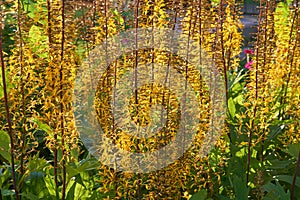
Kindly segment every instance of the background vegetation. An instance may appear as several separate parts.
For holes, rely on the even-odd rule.
[[[134,1],[84,0],[0,0],[0,61],[2,69],[0,91],[0,199],[156,199],[287,199],[299,199],[300,189],[300,182],[298,174],[300,162],[300,123],[299,119],[300,93],[300,21],[299,10],[300,4],[298,0],[276,1],[260,0],[257,33],[253,40],[254,49],[243,49],[241,14],[242,0],[220,0],[216,1],[202,0],[138,0]],[[226,90],[227,116],[223,132],[217,143],[207,156],[201,157],[197,154],[207,127],[199,128],[193,147],[178,160],[164,169],[146,174],[138,174],[115,171],[97,161],[84,147],[76,130],[72,107],[72,97],[76,72],[91,50],[109,37],[129,29],[130,28],[149,27],[178,29],[200,44],[208,53],[223,77]],[[150,58],[162,63],[172,55],[153,51],[141,53],[140,57],[146,60]],[[209,107],[208,95],[197,81],[203,103]],[[108,94],[114,79],[109,72],[104,81]],[[125,58],[115,65],[122,68],[126,60],[130,66],[135,59]],[[210,119],[210,113],[205,109],[201,115],[203,121]],[[129,138],[122,147],[132,149],[133,140]],[[104,114],[99,120],[110,119],[109,112],[102,107]],[[119,142],[116,138],[116,130],[112,130],[112,138]]]

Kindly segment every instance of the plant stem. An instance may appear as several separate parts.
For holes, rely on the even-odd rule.
[[[300,152],[299,150],[298,157],[296,167],[294,174],[293,179],[291,190],[291,200],[294,200],[294,196],[295,190],[296,180],[299,169],[300,163]]]
[[[225,94],[226,107],[228,108],[229,93],[228,88],[228,80],[227,73],[230,61],[230,50],[229,48],[228,61],[228,66],[226,63],[226,59],[224,43],[223,27],[224,21],[224,8],[225,4],[224,0],[221,0],[219,6],[218,14],[219,16],[218,22],[219,26],[217,29],[217,33],[218,31],[220,35],[219,34],[221,45],[221,57],[222,61],[224,78]],[[230,132],[228,131],[227,135],[229,139],[230,143],[231,143],[232,139],[231,138]],[[229,125],[230,124],[226,123],[226,126],[229,130]]]
[[[23,57],[23,41],[21,29],[21,4],[20,0],[18,0],[18,15],[17,19],[18,23],[18,33],[20,42],[19,45],[19,60],[21,68],[21,89],[22,107],[22,121],[21,140],[21,148],[20,167],[20,174],[21,178],[24,173],[24,159],[25,139],[25,119],[26,121],[25,114],[26,116],[25,109],[25,96],[23,74],[24,74]]]
[[[135,106],[138,106],[138,85],[137,81],[138,69],[138,33],[139,23],[138,19],[139,11],[139,5],[140,1],[138,0],[136,0],[135,3],[135,14],[134,12],[135,18],[135,52],[134,50],[135,55],[135,59],[134,76],[134,84],[135,102]],[[139,200],[142,199],[141,182],[141,175],[142,174],[138,173],[138,189],[137,193],[138,197]],[[138,138],[136,147],[138,152],[140,152],[139,145],[138,145],[140,140]],[[138,158],[138,164],[140,167],[140,161]],[[138,112],[136,115],[138,116]]]
[[[220,1],[219,10],[219,19],[220,31],[221,49],[222,57],[221,55],[223,67],[224,78],[224,82],[226,91],[225,96],[226,94],[226,104],[228,107],[228,98],[229,100],[228,93],[228,87],[227,82],[228,84],[227,69],[225,56],[224,39],[223,32],[224,14],[223,8],[225,4],[224,0],[222,0]],[[229,137],[230,139],[230,134]]]
[[[251,160],[251,150],[252,142],[253,128],[255,125],[254,120],[256,116],[257,109],[258,91],[258,69],[259,53],[260,35],[260,34],[262,23],[263,16],[262,11],[262,0],[260,0],[259,15],[259,20],[257,33],[256,50],[256,56],[255,54],[256,59],[255,76],[255,102],[253,116],[253,120],[250,125],[251,128],[250,129],[248,143],[248,147],[247,152],[248,150],[247,161],[247,166],[246,183],[248,186],[250,170]]]
[[[64,77],[63,71],[64,63],[64,59],[65,31],[65,0],[61,0],[62,5],[61,12],[62,18],[61,37],[62,35],[61,44],[61,59],[60,78],[60,123],[62,148],[62,171],[63,175],[62,180],[62,200],[65,200],[66,190],[66,176],[65,155],[65,145],[64,126],[64,105],[63,101],[64,93],[64,87],[63,89],[64,80],[63,75]]]
[[[96,23],[97,19],[96,21],[97,6],[97,1],[95,0],[93,2],[93,18],[92,27],[95,28],[96,27]],[[96,40],[95,32],[93,32],[92,42],[92,46],[96,45],[95,44],[95,38]]]
[[[185,65],[184,74],[185,78],[184,87],[184,91],[182,99],[181,112],[183,115],[184,116],[184,113],[188,111],[186,110],[187,106],[187,99],[188,81],[188,68],[190,60],[189,60],[191,56],[190,55],[191,50],[190,49],[190,42],[192,39],[192,25],[193,25],[192,21],[194,13],[194,1],[191,1],[190,4],[192,8],[191,10],[190,17],[188,23],[189,23],[188,27],[187,42],[186,46]],[[181,152],[184,152],[185,150],[186,136],[186,126],[185,124],[188,122],[184,121],[182,122],[181,122],[184,126],[183,125],[183,130],[182,130],[184,134],[183,133],[182,143],[181,141],[182,147]],[[180,163],[181,162],[184,160],[180,159]],[[184,118],[183,116],[183,120],[185,120],[185,116]]]
[[[8,132],[10,139],[10,156],[12,175],[13,187],[15,191],[16,199],[17,200],[21,199],[20,198],[17,186],[16,179],[15,170],[14,151],[15,151],[14,144],[14,139],[13,134],[11,121],[9,108],[8,99],[7,89],[6,82],[5,69],[4,62],[3,49],[2,45],[3,41],[2,30],[2,23],[0,23],[0,58],[2,73],[2,77],[3,89],[5,105],[6,114],[6,118],[8,125]]]
[[[48,25],[47,30],[49,46],[49,55],[51,54],[52,50],[52,23],[51,8],[51,4],[50,0],[47,0],[47,21]],[[56,191],[56,195],[57,199],[59,197],[58,190],[58,181],[57,166],[58,168],[57,161],[57,148],[55,144],[53,152],[54,156],[53,160],[54,164],[54,180],[56,188],[55,193]],[[54,135],[55,143],[57,140],[57,134],[55,130]],[[54,91],[54,86],[52,82],[52,88]],[[52,56],[50,56],[50,59],[52,59]],[[51,67],[52,69],[50,70],[53,70],[53,68]]]

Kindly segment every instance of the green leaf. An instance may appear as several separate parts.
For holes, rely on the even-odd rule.
[[[0,130],[0,154],[6,161],[10,162],[10,148],[9,143],[10,145],[10,139],[8,133],[6,131]]]
[[[242,94],[241,93],[243,88],[241,84],[239,83],[235,83],[232,87],[230,91],[230,96],[234,97],[234,96]]]
[[[246,76],[246,74],[242,74],[243,72],[243,70],[242,70],[236,75],[231,75],[233,74],[228,73],[228,77],[232,77],[228,83],[228,87],[230,92],[235,93],[240,92],[243,88],[241,84],[240,85],[240,81]],[[235,76],[233,77],[231,76]]]
[[[9,93],[11,87],[12,89],[13,85],[9,82],[9,74],[8,70],[5,70],[5,74],[6,84],[7,93]],[[1,78],[0,85],[0,98],[4,97],[3,83],[2,80],[2,72],[0,69],[0,80]]]
[[[33,199],[39,199],[39,196],[42,196],[50,194],[47,191],[46,185],[44,181],[44,177],[45,175],[43,172],[39,171],[31,171],[29,175],[24,179],[24,183],[22,187],[23,194],[28,198]],[[26,196],[29,195],[31,196]]]
[[[27,197],[24,199],[35,200],[39,199],[38,196],[35,195],[29,192],[24,193],[26,192],[22,193],[21,194],[22,197]]]
[[[49,164],[46,159],[40,158],[38,157],[38,153],[37,155],[32,156],[34,157],[29,157],[28,162],[28,170],[31,172],[38,171],[42,171],[45,167],[49,165]]]
[[[2,168],[0,168],[0,188],[4,188],[4,185],[5,187],[7,181],[10,180],[11,177],[10,172],[9,170],[5,169],[5,170]]]
[[[235,116],[236,110],[234,102],[232,98],[229,98],[228,103],[228,109],[231,116],[233,119]]]
[[[265,166],[269,169],[284,169],[288,167],[288,166],[293,162],[289,160],[285,160],[281,161],[277,159],[273,160],[269,160],[269,164],[270,163],[268,166]]]
[[[270,132],[268,135],[268,139],[266,140],[271,141],[279,135],[283,130],[284,126],[282,125],[276,125],[272,126],[269,126]]]
[[[111,11],[115,16],[115,20],[122,25],[124,25],[124,19],[123,18],[118,11],[119,10],[114,9],[116,10],[111,9]]]
[[[276,177],[277,179],[288,183],[292,185],[293,180],[293,176],[287,175],[277,175]],[[296,182],[296,184],[295,185],[300,188],[300,177],[297,177]]]
[[[92,158],[87,158],[85,159],[81,161],[80,161],[79,165],[77,169],[80,172],[84,172],[97,169],[99,168],[99,163],[96,159]]]
[[[45,19],[45,17],[47,13],[47,8],[44,6],[40,6],[45,2],[42,0],[33,1],[29,0],[25,0],[27,1],[20,1],[22,2],[22,6],[26,12],[27,16],[29,17],[36,22],[38,22],[41,24],[46,24],[47,22]]]
[[[44,177],[44,181],[48,191],[50,195],[55,196],[56,196],[56,187],[53,177],[49,175],[48,175]]]
[[[81,185],[85,188],[86,188],[85,184],[80,174],[78,174],[77,176],[76,174],[75,181],[75,182]]]
[[[239,94],[238,96],[234,98],[234,102],[236,102],[238,104],[243,106],[243,103],[244,99],[242,94]]]
[[[69,165],[65,168],[67,169],[68,180],[69,180],[73,177],[80,173],[77,169],[73,168],[75,167],[71,165]]]
[[[34,25],[30,27],[28,40],[29,44],[35,54],[36,53],[39,57],[44,58],[45,58],[48,56],[47,49],[48,45],[46,44],[48,43],[47,36],[43,34],[43,32],[41,28],[37,26]]]
[[[47,134],[53,138],[54,138],[54,133],[52,128],[46,124],[37,119],[32,120],[38,125],[38,129],[43,131],[47,133]],[[60,160],[62,156],[62,151],[60,148],[58,151],[58,160]],[[61,139],[62,139],[60,135],[57,135],[57,140],[60,144],[61,143]]]
[[[205,200],[207,197],[207,191],[205,190],[201,190],[199,191],[193,195],[190,199],[191,200]]]
[[[14,196],[15,194],[16,193],[12,190],[7,189],[3,189],[2,191],[1,189],[2,194],[4,197],[7,196]],[[8,198],[3,198],[6,199]]]
[[[75,181],[69,190],[67,194],[67,196],[66,200],[74,200],[75,198],[74,197],[75,191],[76,183]]]
[[[287,153],[288,153],[292,156],[297,159],[298,157],[298,156],[300,149],[300,143],[295,143],[297,144],[289,144],[288,146]]]
[[[243,181],[240,177],[235,175],[233,179],[233,185],[236,197],[236,199],[241,200],[248,200],[248,197],[249,189],[246,184],[246,181]]]
[[[218,200],[231,200],[227,197],[222,195],[217,194],[216,196]]]
[[[53,135],[53,130],[46,124],[45,124],[39,120],[37,119],[32,120],[38,125],[38,129],[45,131],[47,134],[52,135]]]
[[[211,1],[213,6],[215,6],[219,4],[220,2],[220,0],[213,0]]]
[[[264,199],[265,200],[289,200],[290,198],[290,193],[288,192],[286,193],[283,187],[277,182],[276,181],[276,185],[270,182],[269,182],[263,186],[264,190],[267,192],[268,192]]]

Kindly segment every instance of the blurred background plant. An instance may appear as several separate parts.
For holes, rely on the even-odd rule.
[[[86,0],[73,1],[69,0],[0,0],[0,53],[1,57],[0,124],[0,199],[161,199],[299,199],[300,189],[300,182],[298,174],[300,162],[300,135],[299,131],[300,81],[300,27],[299,10],[300,4],[298,0],[273,1],[265,0],[254,1],[230,0],[138,0],[134,1]],[[207,126],[203,123],[191,148],[178,160],[164,169],[145,174],[118,172],[98,162],[84,147],[76,130],[72,109],[72,96],[76,71],[92,49],[110,37],[128,29],[140,27],[169,28],[179,30],[197,42],[210,55],[218,70],[222,74],[226,91],[227,117],[222,135],[207,156],[201,157],[197,154],[202,144]],[[242,15],[242,8],[254,2],[257,7],[257,32],[250,45],[244,50]],[[164,63],[174,61],[172,55],[153,49],[138,53],[141,61]],[[195,79],[200,92],[202,121],[210,120],[210,114],[204,107],[209,107],[209,97],[200,79]],[[134,59],[127,57],[121,62],[115,62],[114,69],[134,66]],[[107,90],[113,86],[114,75],[105,77]],[[122,147],[138,150],[130,139]],[[107,115],[102,117],[110,121],[109,110],[105,110]],[[151,144],[146,144],[145,148],[151,148]]]

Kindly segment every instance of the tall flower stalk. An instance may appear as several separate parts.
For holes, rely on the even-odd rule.
[[[8,126],[8,132],[10,140],[10,158],[11,168],[13,187],[15,191],[15,196],[16,200],[18,200],[20,199],[19,192],[17,185],[16,173],[15,164],[15,143],[12,126],[10,110],[9,106],[7,89],[6,78],[5,70],[6,70],[4,61],[3,48],[3,23],[1,19],[0,24],[0,59],[2,75],[2,79],[4,98],[5,104],[6,118]],[[2,14],[0,11],[0,15],[2,19]]]

